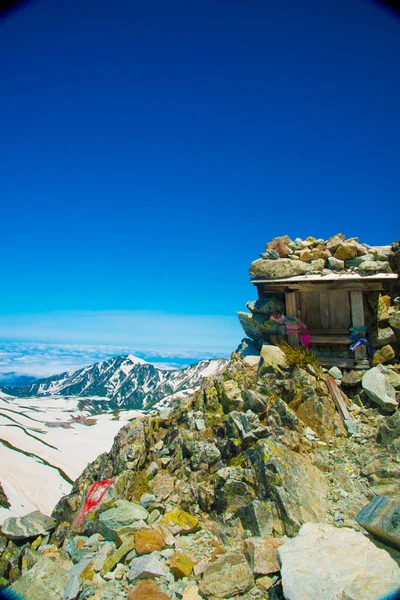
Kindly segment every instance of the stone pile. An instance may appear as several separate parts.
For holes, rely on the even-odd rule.
[[[362,275],[391,272],[390,261],[395,254],[391,246],[371,246],[364,243],[360,243],[358,237],[346,239],[344,235],[340,233],[326,240],[309,237],[304,240],[297,238],[293,241],[286,235],[275,238],[266,245],[266,251],[250,265],[250,275],[270,279],[277,279],[309,274],[317,274],[328,275],[332,273],[358,273]]]
[[[369,398],[361,380],[336,371],[336,377],[356,430],[349,436],[328,391],[324,373],[315,366],[289,367],[282,351],[274,346],[263,345],[257,361],[250,361],[249,344],[243,344],[223,372],[205,381],[200,391],[165,418],[159,417],[138,418],[120,431],[110,452],[100,455],[77,479],[70,495],[62,498],[50,518],[35,513],[20,519],[8,519],[0,535],[0,581],[29,600],[124,600],[249,600],[317,598],[327,600],[335,593],[358,600],[375,599],[377,588],[384,595],[400,584],[399,556],[388,547],[377,551],[358,523],[360,511],[376,496],[390,498],[390,515],[396,514],[400,460],[400,429],[399,410],[390,416]],[[113,477],[114,481],[99,504],[80,521],[76,519],[91,484]],[[385,518],[378,518],[380,540],[393,538],[393,528],[385,533]],[[397,391],[399,386],[394,369],[387,369]],[[365,568],[371,561],[380,568]]]

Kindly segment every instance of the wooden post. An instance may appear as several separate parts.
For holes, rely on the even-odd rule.
[[[354,291],[350,291],[351,314],[352,322],[352,327],[357,328],[361,327],[365,325],[364,320],[363,293],[359,289]],[[364,345],[360,345],[355,351],[355,357],[356,361],[366,360],[367,355],[366,352],[366,348]]]
[[[292,318],[297,318],[297,292],[287,292],[285,294],[286,316]],[[288,335],[288,344],[292,346],[298,346],[299,344],[298,335]]]

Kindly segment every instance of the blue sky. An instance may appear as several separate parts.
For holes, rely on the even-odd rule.
[[[0,339],[54,343],[103,344],[178,350],[203,350],[205,340],[211,353],[230,353],[242,335],[234,315],[255,295],[248,277],[248,268],[270,238],[279,235],[328,237],[339,231],[372,244],[385,244],[399,237],[399,175],[398,160],[400,80],[400,19],[376,3],[364,1],[230,0],[172,1],[36,0],[0,21],[0,97],[1,245]],[[92,314],[91,328],[82,319],[82,314]],[[118,313],[118,325],[113,328],[112,317]]]

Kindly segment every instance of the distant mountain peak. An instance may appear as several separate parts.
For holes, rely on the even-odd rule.
[[[148,362],[143,359],[139,358],[132,354],[128,354],[125,358],[135,364],[148,364]]]
[[[168,370],[159,368],[131,354],[119,356],[73,371],[38,380],[28,385],[20,386],[0,386],[0,392],[16,397],[77,396],[82,398],[81,405],[94,412],[122,409],[147,409],[164,400],[168,403],[170,398],[193,393],[201,384],[204,378],[216,374],[227,365],[229,359],[207,359],[181,369]]]

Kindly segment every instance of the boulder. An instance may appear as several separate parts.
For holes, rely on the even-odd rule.
[[[379,364],[383,364],[391,362],[395,359],[395,353],[391,345],[386,345],[381,348],[374,354],[372,363],[375,366]]]
[[[125,540],[117,550],[109,555],[104,562],[101,571],[101,575],[105,575],[115,567],[129,552],[135,548],[135,537],[131,536]]]
[[[252,340],[258,342],[264,338],[264,331],[261,324],[255,320],[251,314],[243,312],[238,312],[238,317],[241,325],[246,335]]]
[[[172,572],[177,578],[181,579],[185,577],[189,578],[193,569],[194,564],[192,560],[185,555],[179,552],[175,552],[170,561],[169,566]]]
[[[135,533],[135,549],[138,555],[149,554],[155,551],[161,551],[165,546],[163,538],[159,532],[155,530],[151,529],[144,529]]]
[[[372,336],[370,341],[374,346],[379,348],[388,344],[396,344],[397,340],[396,336],[392,328],[388,327],[379,328],[376,334]]]
[[[149,514],[146,509],[138,504],[124,500],[119,500],[118,505],[100,514],[99,519],[100,533],[108,540],[115,540],[115,533],[122,528],[131,526],[134,523],[141,520],[147,520]]]
[[[129,566],[130,568],[128,575],[128,579],[131,581],[138,579],[153,579],[157,577],[165,576],[166,572],[166,567],[155,555],[151,554],[135,558],[131,562]]]
[[[398,310],[397,310],[390,316],[389,321],[389,326],[394,330],[397,337],[397,339],[400,343],[400,311]]]
[[[243,528],[251,532],[255,536],[269,536],[276,530],[277,512],[271,502],[267,501],[261,501],[257,499],[236,510],[235,517],[239,517]],[[282,533],[283,529],[279,531]],[[278,523],[278,529],[280,524]]]
[[[245,539],[244,549],[245,555],[255,576],[266,575],[280,571],[280,567],[278,561],[277,548],[283,544],[285,540],[278,538],[274,538],[269,536],[270,537],[253,537]]]
[[[193,441],[190,445],[191,457],[190,459],[192,470],[198,470],[202,464],[203,465],[211,466],[219,461],[221,457],[221,453],[215,444],[202,441]]]
[[[396,410],[398,405],[396,398],[396,393],[395,389],[386,379],[378,367],[374,367],[365,373],[362,379],[362,386],[368,398],[380,406],[384,410],[392,412]]]
[[[149,579],[145,579],[138,582],[134,589],[128,592],[128,600],[170,600],[170,597],[165,594],[161,589],[153,580]]]
[[[342,372],[338,367],[334,366],[329,369],[328,374],[330,375],[335,379],[340,381],[343,377],[343,373]]]
[[[351,242],[341,242],[337,247],[333,256],[337,259],[343,260],[354,259],[357,255],[357,248],[358,244]]]
[[[383,365],[378,365],[378,368],[383,375],[384,375],[386,380],[395,388],[400,388],[400,374],[391,368],[387,367]]]
[[[219,558],[205,569],[202,580],[200,584],[200,592],[206,597],[212,596],[216,598],[229,598],[232,596],[242,594],[249,590],[254,584],[254,577],[244,555],[236,553],[226,554]]]
[[[64,593],[68,584],[69,578],[69,574],[65,571],[52,560],[43,556],[38,561],[32,568],[19,579],[11,585],[11,590],[21,595],[26,600],[43,600],[43,598],[48,598],[52,600],[64,600]]]
[[[184,534],[193,533],[200,530],[201,526],[199,522],[195,517],[184,511],[180,509],[176,509],[167,513],[160,519],[159,524],[166,527],[174,534]]]
[[[257,414],[263,413],[266,409],[268,404],[268,397],[254,390],[246,388],[242,393],[244,401],[244,410],[250,409]]]
[[[255,469],[259,497],[272,499],[277,507],[280,518],[283,523],[286,534],[292,536],[296,534],[304,522],[311,521],[319,521],[324,519],[328,508],[327,497],[330,489],[323,474],[314,466],[308,458],[290,450],[274,440],[261,440],[248,450],[247,454]]]
[[[395,500],[391,498],[380,496],[376,496],[373,500],[360,511],[356,518],[357,522],[372,535],[378,538],[384,542],[394,546],[400,550],[400,504]]]
[[[183,595],[182,600],[201,600],[201,598],[199,594],[199,589],[197,585],[189,585],[189,586],[185,588]]]
[[[326,241],[326,246],[331,252],[335,252],[339,245],[341,245],[345,237],[343,234],[338,234],[334,236],[333,236]]]
[[[233,513],[238,509],[246,505],[254,499],[255,499],[254,480],[253,474],[251,470],[232,466],[218,470],[215,475],[215,504],[217,512],[226,512]]]
[[[351,370],[353,371],[345,372],[343,376],[341,381],[341,385],[344,387],[350,387],[348,388],[354,387],[361,383],[362,378],[364,374],[364,372],[360,370]]]
[[[390,272],[390,266],[388,262],[380,261],[363,261],[359,267],[359,271],[367,273],[386,273]]]
[[[386,447],[388,446],[397,440],[400,440],[400,411],[396,411],[392,416],[386,418],[384,422],[380,426],[378,431],[377,442]]]
[[[302,527],[298,536],[285,542],[278,550],[281,568],[283,591],[286,600],[330,600],[344,598],[355,600],[374,600],[394,590],[400,583],[400,569],[387,552],[378,548],[362,534],[348,528],[338,528],[323,524],[307,523]]]
[[[250,275],[253,276],[271,279],[275,279],[292,277],[309,273],[320,273],[324,269],[325,261],[323,258],[306,263],[300,260],[285,259],[273,260],[257,259],[250,265]]]
[[[246,306],[252,313],[266,315],[264,316],[269,317],[272,313],[276,312],[283,313],[285,307],[280,295],[278,294],[270,294],[265,297],[261,298],[257,300],[248,302]]]
[[[34,511],[22,517],[11,517],[5,520],[1,528],[3,535],[11,539],[17,540],[21,540],[45,534],[55,528],[55,520],[51,517],[45,515],[39,511]]]
[[[263,344],[261,348],[260,354],[262,359],[262,368],[268,368],[277,369],[286,368],[288,367],[285,355],[283,351],[277,346],[273,345]]]

